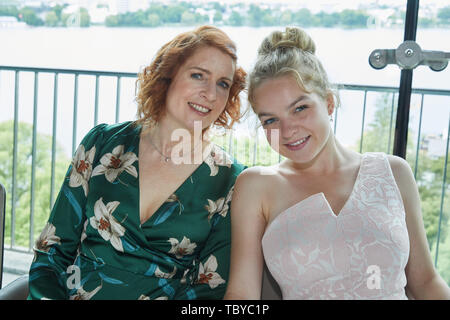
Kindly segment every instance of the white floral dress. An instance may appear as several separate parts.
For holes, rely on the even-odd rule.
[[[29,287],[29,299],[222,299],[225,292],[229,266],[230,240],[230,222],[229,207],[236,177],[245,167],[232,160],[220,147],[214,146],[206,159],[144,224],[140,224],[139,203],[139,171],[138,152],[141,127],[131,122],[112,125],[100,124],[89,132],[78,147],[48,221],[35,246],[35,258],[30,268]]]

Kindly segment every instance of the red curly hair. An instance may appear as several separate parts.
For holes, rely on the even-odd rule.
[[[158,122],[164,114],[165,110],[165,103],[168,89],[172,78],[181,65],[199,48],[205,46],[211,46],[217,48],[231,57],[235,64],[237,60],[235,44],[224,32],[217,28],[212,26],[202,26],[194,30],[180,34],[160,48],[151,64],[143,69],[138,75],[136,86],[137,93],[136,100],[138,104],[137,120],[137,124],[151,125]],[[228,99],[224,110],[213,124],[229,129],[236,122],[238,122],[241,116],[240,111],[240,101],[239,94],[245,87],[246,73],[241,67],[236,67],[229,93]]]

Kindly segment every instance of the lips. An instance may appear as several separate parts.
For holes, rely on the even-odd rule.
[[[302,149],[307,143],[310,140],[308,139],[312,136],[309,135],[309,136],[296,140],[290,143],[284,144],[288,149],[294,151]]]
[[[197,103],[188,102],[188,104],[191,108],[192,109],[198,113],[202,115],[206,115],[207,114],[212,110],[202,105],[196,104]]]

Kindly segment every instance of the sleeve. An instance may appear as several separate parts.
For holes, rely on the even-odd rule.
[[[89,181],[92,171],[92,166],[96,158],[96,151],[101,145],[103,130],[106,125],[102,124],[90,130],[80,144],[69,167],[47,223],[35,244],[33,249],[35,253],[33,262],[30,267],[29,278],[29,294],[28,299],[68,299],[67,276],[68,267],[73,264],[85,225],[86,220],[85,209],[89,186]]]
[[[195,298],[202,300],[206,299],[221,300],[225,293],[228,280],[230,260],[231,242],[231,232],[230,213],[228,208],[224,217],[217,213],[212,219],[213,226],[205,246],[200,253],[198,260],[198,274],[196,279],[191,287],[193,291]]]
[[[198,270],[196,278],[187,293],[187,299],[212,300],[220,300],[224,297],[227,286],[229,274],[231,245],[231,228],[230,211],[232,196],[234,189],[234,184],[237,176],[246,166],[233,164],[231,176],[232,183],[228,187],[223,206],[218,208],[211,220],[212,227],[208,238],[204,247],[199,254],[197,270]]]

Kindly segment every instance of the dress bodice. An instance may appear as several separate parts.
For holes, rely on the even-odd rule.
[[[382,153],[365,153],[362,157],[359,172],[352,191],[344,206],[338,215],[333,212],[324,194],[317,193],[301,201],[279,214],[266,229],[262,242],[264,257],[269,270],[279,285],[284,299],[406,299],[405,290],[406,283],[405,268],[409,255],[409,241],[402,198],[393,175],[386,155]]]

